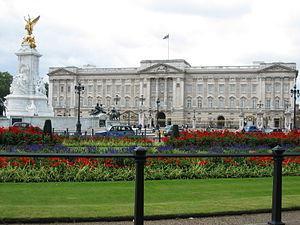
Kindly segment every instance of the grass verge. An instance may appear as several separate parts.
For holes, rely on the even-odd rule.
[[[84,182],[80,183],[0,183],[0,220],[19,219],[23,220],[61,218],[79,218],[83,219],[125,217],[132,217],[133,213],[134,195],[134,182]],[[272,178],[260,178],[238,179],[215,179],[193,180],[177,180],[145,181],[145,215],[152,216],[180,215],[189,214],[213,214],[246,211],[257,211],[271,209],[272,183]],[[300,208],[300,177],[283,177],[283,208]]]

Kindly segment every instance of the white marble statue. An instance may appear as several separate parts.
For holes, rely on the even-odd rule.
[[[46,90],[45,85],[43,81],[43,79],[40,79],[36,81],[34,85],[35,85],[35,94],[42,95],[46,95]]]

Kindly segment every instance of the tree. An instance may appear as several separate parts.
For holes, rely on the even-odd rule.
[[[13,78],[14,77],[7,72],[0,72],[0,116],[3,116],[4,107],[5,95],[6,97],[9,93],[10,95],[10,86],[12,82]]]
[[[12,82],[13,78],[14,77],[7,72],[0,72],[0,97],[3,101],[4,99],[4,97],[8,95],[10,92],[10,86]]]
[[[46,91],[46,95],[48,98],[49,85],[50,84],[46,82],[45,84],[44,82]]]

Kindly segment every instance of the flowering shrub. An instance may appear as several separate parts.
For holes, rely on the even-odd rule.
[[[19,145],[38,144],[53,144],[61,142],[57,136],[53,136],[45,135],[43,133],[40,129],[36,127],[31,126],[25,129],[20,127],[7,127],[9,128],[0,127],[0,144],[3,145]]]
[[[286,144],[296,146],[300,146],[300,131],[292,131],[288,133],[276,132],[270,134],[262,133],[237,133],[226,131],[215,131],[211,132],[203,131],[182,131],[178,138],[168,137],[164,138],[165,143],[178,147],[188,146],[209,147],[215,146],[230,147],[238,144],[252,147],[262,145],[266,145],[270,147],[274,147],[277,145],[282,145]]]
[[[57,182],[66,181],[125,181],[133,180],[135,175],[135,168],[134,161],[130,159],[112,158],[99,159],[89,158],[61,158],[57,157],[36,159],[25,157],[18,158],[0,157],[0,182],[44,182],[53,181]],[[145,166],[145,177],[147,180],[168,179],[193,179],[216,178],[239,177],[259,177],[272,176],[273,170],[273,159],[270,157],[230,158],[169,158],[160,157],[147,159]],[[300,157],[285,157],[283,163],[283,175],[293,175],[300,176]]]

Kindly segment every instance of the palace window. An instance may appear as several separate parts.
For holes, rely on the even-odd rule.
[[[247,92],[247,84],[241,84],[240,89],[241,87],[241,91],[239,91],[243,94],[246,94]]]
[[[213,98],[209,97],[208,100],[208,108],[213,108]]]
[[[214,85],[212,84],[208,84],[207,88],[208,86],[208,92],[209,94],[213,94],[214,89],[213,91],[214,87]]]
[[[168,97],[167,106],[169,108],[171,108],[173,105],[173,98],[172,97]]]
[[[68,93],[72,92],[71,91],[71,87],[72,86],[68,85],[67,90]]]
[[[284,107],[286,110],[289,106],[289,100],[288,99],[284,99]]]
[[[198,108],[202,108],[202,99],[201,98],[197,98],[197,106]]]
[[[186,105],[187,108],[191,108],[192,106],[192,99],[191,98],[187,98]]]
[[[245,108],[246,106],[246,98],[242,97],[240,100],[240,108]]]
[[[253,98],[252,101],[252,109],[256,109],[257,107],[257,98]]]
[[[67,97],[66,100],[66,107],[70,107],[71,98],[69,97]]]
[[[140,92],[140,86],[139,85],[135,85],[135,92],[138,96]]]
[[[224,84],[219,84],[219,94],[224,94],[225,86]]]
[[[64,92],[64,86],[60,86],[60,92]]]
[[[268,109],[272,108],[271,107],[271,100],[269,99],[264,100],[267,101],[265,103],[265,107]]]
[[[284,93],[289,93],[290,92],[289,88],[290,90],[289,85],[290,84],[284,84]]]
[[[276,98],[274,103],[275,109],[279,109],[280,107],[280,99],[278,98]]]
[[[97,88],[98,93],[101,93],[102,91],[102,85],[98,85]]]
[[[257,86],[259,85],[255,84],[252,84],[252,93],[255,94],[257,93]]]
[[[99,95],[97,98],[97,102],[99,105],[102,104],[102,99]]]
[[[118,93],[118,95],[121,91],[121,85],[116,85],[116,93]]]
[[[135,99],[135,107],[139,107],[139,98],[137,96]]]
[[[56,97],[54,97],[53,100],[53,106],[56,106],[54,107],[58,106],[58,102]]]
[[[111,85],[108,85],[106,86],[107,90],[107,94],[109,94],[110,96],[111,92]]]
[[[59,97],[59,105],[60,107],[64,107],[64,99],[61,95],[61,97]]]
[[[130,85],[125,85],[125,94],[130,95]]]
[[[279,83],[275,83],[275,92],[277,92],[277,93],[281,92],[281,84]]]
[[[88,93],[92,93],[93,91],[93,85],[89,84],[91,85],[88,85]]]
[[[266,84],[265,88],[266,86],[266,92],[268,92],[268,93],[272,92],[272,85],[270,84]]]
[[[92,105],[92,103],[93,99],[90,95],[88,98],[88,104],[87,104],[90,108]]]
[[[186,87],[186,93],[191,94],[192,92],[192,84],[187,84]]]
[[[128,108],[129,108],[130,104],[130,98],[126,97],[125,100],[125,107]]]
[[[106,103],[107,107],[110,107],[111,103],[111,99],[110,98],[106,98]]]
[[[236,84],[229,84],[229,91],[231,94],[235,94],[235,90],[236,92],[235,88],[236,90],[235,85]]]
[[[235,98],[234,97],[230,97],[229,102],[229,107],[231,108],[235,108]]]
[[[220,97],[219,100],[219,107],[220,109],[224,108],[224,102],[225,102],[223,97]]]
[[[197,93],[199,94],[203,93],[203,84],[197,84]]]

